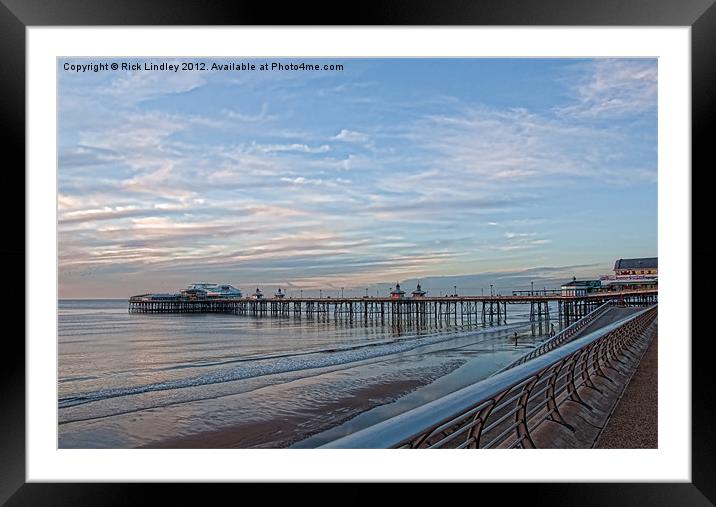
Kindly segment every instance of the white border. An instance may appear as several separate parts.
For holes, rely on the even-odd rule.
[[[235,28],[30,28],[27,33],[27,152],[28,296],[33,304],[27,306],[27,481],[144,481],[323,480],[596,481],[691,481],[690,456],[690,357],[691,351],[690,292],[690,28],[661,28]],[[159,56],[318,56],[507,57],[513,56],[558,57],[644,56],[659,57],[659,253],[660,270],[659,441],[659,450],[451,451],[293,450],[58,450],[56,443],[56,290],[48,290],[56,284],[56,57],[61,56]]]

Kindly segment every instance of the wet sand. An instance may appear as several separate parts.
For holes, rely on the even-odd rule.
[[[351,397],[325,404],[321,409],[297,414],[282,418],[248,422],[226,427],[219,430],[200,433],[186,436],[169,438],[142,446],[146,448],[284,448],[303,439],[346,421],[377,406],[392,402],[405,395],[430,382],[411,379],[393,381],[388,384],[376,384],[357,389],[351,392]],[[325,427],[316,429],[315,423],[316,419],[324,419],[328,421]]]

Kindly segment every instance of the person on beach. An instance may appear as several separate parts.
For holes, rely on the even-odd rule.
[[[517,347],[518,343],[518,336],[517,332],[514,332],[515,347]]]

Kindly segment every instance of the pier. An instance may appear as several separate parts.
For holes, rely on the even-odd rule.
[[[564,296],[553,291],[548,293],[516,294],[509,296],[461,296],[402,298],[376,297],[346,298],[234,298],[172,299],[158,300],[140,296],[130,297],[128,311],[132,313],[221,313],[257,317],[285,318],[290,317],[322,320],[340,320],[355,323],[406,324],[425,325],[432,324],[497,326],[507,324],[509,319],[509,307],[515,305],[530,305],[530,321],[539,328],[539,334],[548,331],[551,321],[559,322],[560,327],[572,324],[607,302],[613,301],[626,306],[641,306],[657,303],[658,290],[637,290],[628,291],[595,293],[582,296]],[[556,316],[550,309],[550,303],[557,307]]]

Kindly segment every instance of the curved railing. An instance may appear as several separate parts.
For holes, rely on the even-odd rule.
[[[570,427],[560,414],[560,408],[567,399],[584,405],[580,392],[585,388],[595,388],[593,381],[595,376],[606,377],[604,369],[615,369],[615,363],[622,363],[636,345],[643,346],[647,329],[657,316],[657,304],[563,345],[536,358],[439,399],[327,444],[324,448],[535,448],[531,433],[548,419]]]
[[[575,335],[602,315],[616,304],[612,301],[607,301],[583,317],[561,331],[557,334],[541,344],[540,346],[534,349],[503,368],[496,373],[497,374],[512,368],[544,354],[572,340]]]

